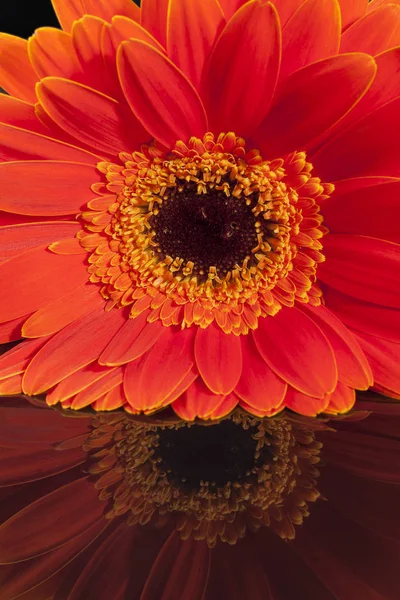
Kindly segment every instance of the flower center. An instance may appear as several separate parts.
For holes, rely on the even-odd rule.
[[[130,317],[146,312],[148,322],[160,319],[165,326],[178,325],[189,327],[195,324],[205,328],[214,321],[227,333],[244,334],[258,326],[258,318],[276,314],[282,306],[291,306],[297,301],[319,305],[322,293],[316,284],[317,265],[324,260],[320,239],[327,230],[322,225],[319,204],[334,188],[311,176],[312,165],[306,162],[305,154],[296,152],[274,161],[265,161],[257,150],[246,151],[244,140],[230,133],[220,135],[215,142],[213,134],[206,134],[203,139],[192,138],[187,146],[180,141],[168,155],[155,146],[142,146],[141,152],[120,155],[121,164],[99,163],[98,168],[105,176],[105,181],[91,187],[100,197],[90,201],[82,217],[83,230],[77,236],[89,254],[90,281],[103,284],[101,294],[116,307],[130,306]]]
[[[175,188],[169,198],[163,202],[157,213],[148,220],[155,232],[154,241],[158,245],[161,261],[167,256],[182,259],[185,266],[192,262],[192,274],[198,276],[200,281],[205,281],[213,267],[218,278],[224,278],[237,264],[252,261],[252,249],[257,246],[257,219],[252,211],[257,201],[254,194],[249,197],[251,203],[246,203],[240,198],[229,196],[222,190],[211,190],[199,195],[195,183],[189,183],[180,192]]]
[[[287,418],[261,420],[236,412],[228,419],[217,424],[207,425],[181,423],[158,426],[139,423],[129,417],[97,415],[93,420],[93,429],[85,448],[92,458],[89,470],[97,479],[96,486],[100,491],[100,499],[109,501],[107,517],[111,519],[125,514],[127,523],[160,526],[168,520],[173,523],[183,539],[190,537],[207,541],[210,547],[214,546],[218,539],[233,544],[249,530],[256,531],[263,526],[270,526],[283,538],[294,538],[294,525],[300,524],[308,514],[307,502],[313,502],[320,496],[315,486],[319,473],[315,466],[319,461],[321,444],[316,441],[313,433],[300,424]]]

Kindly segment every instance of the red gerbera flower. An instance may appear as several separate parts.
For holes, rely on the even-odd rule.
[[[28,42],[11,36],[1,36],[1,84],[12,96],[0,96],[0,152],[1,266],[0,330],[2,342],[28,338],[0,360],[1,393],[47,394],[47,402],[77,409],[90,405],[98,411],[124,407],[128,412],[149,414],[170,405],[183,419],[217,419],[240,405],[255,416],[271,416],[286,407],[305,415],[346,412],[354,405],[354,389],[377,388],[399,396],[399,235],[398,231],[400,62],[400,6],[391,3],[342,0],[238,1],[143,0],[141,10],[127,0],[71,2],[53,1],[64,31],[40,28]]]
[[[400,594],[397,566],[400,546],[400,529],[397,514],[400,488],[399,439],[400,416],[398,404],[381,403],[381,413],[362,420],[331,421],[329,429],[321,420],[289,417],[259,420],[242,412],[211,426],[164,424],[162,428],[136,422],[127,414],[70,417],[18,400],[4,400],[0,412],[0,435],[2,460],[0,504],[0,600],[44,600],[155,600],[162,599],[199,600],[234,599],[287,600],[294,598],[341,600],[397,600]],[[211,444],[225,445],[208,460]],[[359,404],[369,409],[369,401]]]

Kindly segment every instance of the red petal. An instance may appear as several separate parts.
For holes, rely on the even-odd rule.
[[[98,358],[101,352],[110,339],[122,325],[126,318],[124,311],[116,309],[106,313],[103,308],[80,318],[73,322],[58,333],[37,353],[27,368],[24,379],[24,389],[26,394],[33,395],[42,393],[71,374]]]
[[[324,297],[327,307],[332,311],[349,327],[358,331],[400,343],[400,311],[395,309],[385,308],[374,304],[368,303],[344,294],[328,286],[324,286]]]
[[[0,189],[0,209],[18,214],[59,216],[75,214],[81,211],[93,194],[89,187],[100,180],[100,175],[93,165],[85,164],[50,161],[24,161],[22,162],[10,162],[0,163],[0,175],[2,182]]]
[[[340,195],[335,191],[329,199],[323,203],[323,209],[324,223],[332,233],[351,233],[380,238],[399,243],[400,239],[400,233],[398,225],[400,221],[400,206],[399,202],[400,188],[400,180],[389,183],[384,183],[348,192]],[[377,204],[377,198],[379,198],[379,210],[376,210]]]
[[[86,164],[97,164],[101,158],[95,154],[49,137],[27,130],[17,127],[0,123],[0,161],[22,161],[39,159],[46,160],[58,160],[85,163]]]
[[[400,148],[398,141],[400,134],[400,121],[398,117],[400,106],[400,98],[396,98],[373,112],[339,134],[326,144],[310,158],[319,177],[326,181],[332,181],[369,175],[385,175],[394,176],[400,173]]]
[[[203,0],[199,2],[188,2],[184,0],[171,0],[168,11],[167,28],[167,48],[169,57],[181,70],[197,89],[199,87],[205,62],[217,37],[225,24],[225,22],[221,8],[217,0]]]
[[[173,392],[191,370],[194,364],[193,347],[194,330],[190,329],[177,332],[173,327],[166,327],[163,335],[152,348],[141,358],[128,364],[125,372],[124,387],[128,402],[135,409],[141,411],[154,409],[164,402],[165,398]]]
[[[167,600],[174,600],[187,598],[191,600],[204,600],[210,566],[211,552],[205,541],[197,541],[193,539],[181,540],[178,532],[174,531],[162,548],[150,572],[140,600],[153,600],[158,597]]]
[[[173,403],[173,409],[183,420],[191,421],[198,417],[198,418],[207,419],[212,413],[218,409],[220,405],[224,402],[225,396],[215,394],[208,389],[202,380],[199,378],[187,388],[184,394]]]
[[[363,333],[358,333],[356,337],[360,344],[371,366],[375,382],[380,385],[396,394],[400,394],[400,380],[399,375],[400,353],[400,344],[399,344]]]
[[[366,301],[389,307],[400,308],[400,297],[399,293],[400,281],[399,277],[400,251],[400,245],[393,243],[365,236],[342,234],[329,234],[324,239],[324,253],[327,260],[319,266],[318,275],[322,281],[344,293]]]
[[[95,362],[94,362],[73,373],[63,380],[57,385],[47,394],[46,399],[47,404],[52,405],[65,400],[85,389],[106,375],[111,370],[107,367],[102,366]]]
[[[356,401],[356,397],[355,390],[349,387],[343,383],[339,381],[336,388],[329,397],[329,405],[325,408],[325,412],[329,414],[341,414],[346,413],[352,409]]]
[[[52,447],[53,451],[57,454],[53,446],[57,443],[90,433],[90,417],[79,419],[67,419],[61,416],[57,411],[32,407],[25,399],[21,399],[20,407],[1,407],[0,436],[1,447],[9,447],[19,449],[26,447],[32,450],[36,447]],[[40,469],[41,464],[37,463],[36,468]]]
[[[68,600],[81,600],[85,598],[109,598],[115,600],[121,600],[127,597],[127,588],[132,575],[129,557],[131,557],[133,545],[136,541],[135,528],[127,527],[125,523],[120,523],[116,528],[100,545],[89,558],[88,562],[84,564],[74,585],[68,596]]]
[[[278,406],[272,409],[266,410],[261,409],[257,407],[252,406],[242,399],[240,399],[239,403],[240,407],[244,409],[247,412],[258,417],[262,418],[267,417],[271,417],[277,414],[282,411],[285,407],[284,401]]]
[[[329,404],[330,394],[327,394],[321,398],[316,398],[302,393],[291,387],[289,387],[285,398],[284,405],[295,412],[306,416],[313,417],[324,411]]]
[[[58,452],[51,448],[41,448],[36,450],[26,448],[2,448],[2,467],[0,475],[0,486],[5,486],[18,485],[23,483],[36,481],[65,471],[85,462],[87,457],[86,453],[81,447],[70,451]]]
[[[192,136],[201,137],[208,129],[205,111],[200,99],[194,87],[169,59],[153,47],[146,43],[138,40],[132,40],[121,44],[117,54],[117,66],[121,85],[127,100],[133,112],[149,133],[161,143],[171,148],[178,140],[186,141]]]
[[[355,21],[363,17],[366,12],[368,4],[368,0],[340,0],[340,4],[342,20],[342,30],[346,29]]]
[[[50,583],[50,590],[54,590],[57,584],[48,579],[61,570],[83,550],[88,546],[93,543],[99,534],[108,526],[108,522],[103,519],[95,523],[82,534],[55,550],[42,556],[30,560],[21,568],[21,564],[17,563],[2,568],[4,579],[2,582],[2,592],[5,598],[19,598],[22,593],[21,600],[33,600],[48,597],[48,593],[43,590],[43,596],[41,582]],[[25,592],[32,590],[33,595]],[[63,571],[61,575],[66,575]]]
[[[81,534],[99,520],[102,516],[105,506],[97,497],[98,493],[93,484],[88,478],[82,478],[61,487],[37,500],[6,521],[0,528],[0,561],[4,564],[17,561],[22,561],[57,548]]]
[[[117,155],[123,151],[131,151],[149,137],[142,127],[132,115],[129,109],[111,98],[99,92],[75,82],[48,76],[37,85],[37,95],[43,107],[53,120],[68,133],[81,142],[99,151]]]
[[[118,333],[111,340],[102,353],[98,361],[103,365],[115,366],[127,363],[135,360],[151,349],[165,331],[161,321],[156,321],[153,323],[147,323],[148,310],[133,318],[129,318]]]
[[[99,292],[99,288],[93,284],[85,282],[82,286],[44,306],[34,313],[25,323],[22,330],[24,337],[40,337],[55,333],[75,320],[92,311],[98,307],[104,306],[105,302]]]
[[[354,53],[348,55],[331,57],[311,65],[291,75],[278,87],[276,99],[273,107],[253,137],[265,156],[274,158],[303,147],[331,127],[356,104],[371,84],[376,71],[374,60],[367,55]],[[295,103],[297,111],[292,111]],[[334,88],[336,94],[331,94]]]
[[[341,321],[337,318],[325,306],[313,307],[310,305],[305,305],[302,309],[321,329],[328,340],[334,352],[338,370],[338,376],[341,382],[351,387],[359,389],[366,389],[373,384],[373,377],[371,369],[365,356],[351,332],[345,327]]]
[[[39,120],[36,115],[34,106],[22,100],[9,96],[4,93],[0,93],[0,122],[12,125],[42,134],[47,135],[48,131],[45,127]]]
[[[109,21],[113,15],[118,14],[127,16],[135,20],[140,19],[140,9],[130,0],[52,0],[52,4],[62,28],[67,31],[70,31],[74,22],[84,16],[85,12],[102,18]]]
[[[35,102],[36,98],[35,91],[35,84],[38,78],[30,62],[27,49],[27,41],[18,37],[4,33],[0,33],[0,87],[3,87],[9,94],[30,102]]]
[[[18,340],[23,336],[21,330],[22,326],[29,315],[27,315],[5,323],[0,324],[0,344]]]
[[[229,414],[235,409],[239,402],[239,398],[233,393],[224,398],[223,402],[211,413],[209,413],[208,418],[210,420],[215,420],[220,419],[225,417]]]
[[[197,367],[204,381],[211,391],[217,394],[228,395],[234,390],[240,378],[242,371],[242,354],[240,337],[232,334],[226,334],[216,325],[213,323],[205,329],[198,329],[195,342],[195,354]]]
[[[7,261],[0,265],[0,280],[7,283],[5,292],[0,297],[0,322],[8,321],[27,314],[56,299],[62,294],[66,294],[75,289],[87,280],[87,271],[81,255],[72,255],[68,256],[55,255],[42,247],[32,249]]]
[[[262,411],[269,411],[279,406],[282,402],[286,394],[287,386],[282,380],[277,377],[272,369],[268,366],[260,355],[254,342],[251,336],[245,336],[241,342],[243,360],[242,375],[235,389],[235,393],[242,399],[251,406]]]
[[[328,393],[332,392],[337,382],[337,370],[333,351],[327,339],[321,330],[313,321],[297,308],[282,308],[276,316],[259,319],[259,328],[253,332],[253,338],[261,355],[269,366],[285,381],[299,391],[312,396],[322,398]]]
[[[375,55],[400,44],[400,6],[393,4],[382,7],[363,17],[351,26],[342,36],[341,41],[340,52],[345,52],[360,51]]]
[[[247,0],[219,0],[219,4],[220,4],[224,14],[226,20],[229,20],[233,15]]]
[[[279,68],[281,45],[279,19],[273,4],[259,0],[252,0],[239,9],[225,27],[212,52],[202,85],[202,92],[210,122],[211,129],[219,132],[235,131],[238,135],[245,136],[251,134],[262,121],[266,114],[274,93]]]
[[[92,404],[92,408],[97,411],[111,411],[121,407],[126,403],[126,399],[122,383],[108,392],[103,396],[99,398]]]
[[[305,0],[274,0],[274,4],[279,14],[280,22],[282,29],[286,24],[287,22],[297,10],[304,1]]]
[[[79,224],[75,222],[65,222],[50,221],[43,223],[43,222],[13,225],[4,227],[0,227],[0,262],[3,262],[12,257],[21,254],[29,249],[47,244],[63,239],[70,238],[76,234],[81,228]]]
[[[167,13],[169,5],[169,0],[141,0],[141,25],[154,37],[160,42],[162,46],[166,47],[166,31]]]
[[[282,35],[282,60],[280,72],[280,79],[284,78],[298,69],[317,61],[337,54],[339,49],[341,28],[341,19],[339,3],[335,0],[305,0],[292,16],[285,26]],[[310,89],[316,89],[313,85]]]
[[[77,410],[86,407],[121,384],[123,380],[123,370],[120,366],[119,368],[110,369],[108,373],[105,376],[93,383],[75,396],[71,405],[72,409]]]

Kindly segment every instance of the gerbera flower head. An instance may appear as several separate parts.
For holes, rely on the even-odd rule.
[[[385,1],[351,2],[345,0],[241,1],[143,0],[141,8],[128,1],[53,3],[63,29],[41,28],[27,41],[3,34],[0,38],[0,83],[9,94],[0,96],[0,212],[1,279],[6,285],[0,301],[0,341],[24,340],[0,359],[0,393],[47,394],[47,403],[75,409],[116,410],[148,414],[169,407],[182,419],[220,419],[239,406],[258,417],[275,415],[285,408],[304,415],[345,413],[353,407],[356,389],[375,388],[398,397],[400,391],[396,373],[399,356],[398,233],[396,221],[400,163],[398,153],[400,7]]]
[[[381,413],[366,417],[372,400],[360,400],[361,410],[353,416],[326,421],[290,415],[260,420],[240,410],[213,426],[140,419],[123,413],[90,415],[49,409],[44,402],[3,399],[0,411],[2,468],[0,478],[0,600],[58,598],[73,600],[107,600],[111,598],[151,600],[164,597],[198,600],[231,597],[285,600],[299,595],[324,600],[358,597],[397,600],[400,590],[397,570],[400,529],[396,514],[399,498],[399,403],[380,402]]]

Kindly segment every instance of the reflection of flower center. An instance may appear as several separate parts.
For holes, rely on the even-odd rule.
[[[129,524],[152,522],[155,526],[171,519],[184,538],[204,539],[212,547],[218,539],[233,544],[249,530],[256,531],[262,526],[270,526],[283,538],[294,538],[294,524],[300,524],[308,513],[307,502],[314,501],[320,496],[315,487],[319,472],[314,465],[318,463],[321,444],[315,441],[314,434],[297,423],[284,419],[260,420],[236,412],[230,419],[213,425],[186,424],[181,423],[159,427],[137,423],[132,419],[120,415],[112,417],[98,416],[93,420],[93,430],[86,446],[93,460],[89,469],[98,479],[95,486],[101,490],[100,498],[109,500],[108,518],[125,514]]]
[[[323,227],[318,202],[334,189],[311,175],[312,165],[306,162],[304,153],[294,153],[283,159],[264,161],[257,150],[245,151],[244,140],[230,133],[220,135],[215,142],[213,134],[206,134],[203,140],[192,138],[187,146],[180,141],[169,155],[162,152],[156,146],[142,147],[142,152],[120,155],[121,164],[99,163],[98,168],[105,176],[107,183],[93,186],[93,190],[102,196],[90,202],[82,216],[84,227],[78,236],[85,249],[91,252],[89,271],[91,281],[103,283],[102,295],[118,307],[130,305],[132,318],[149,309],[149,321],[161,319],[164,325],[206,326],[215,320],[225,332],[244,333],[256,328],[258,317],[276,314],[283,305],[292,306],[296,300],[319,305],[321,293],[315,282],[317,265],[324,260],[320,239],[327,230]]]

